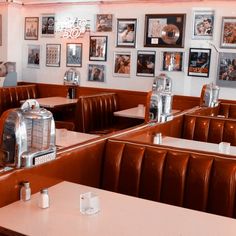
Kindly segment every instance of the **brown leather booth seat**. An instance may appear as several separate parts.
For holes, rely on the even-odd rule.
[[[236,104],[222,103],[220,103],[219,108],[218,115],[221,115],[225,117],[225,118],[229,118],[236,119]]]
[[[236,167],[236,160],[222,158],[216,155],[208,155],[201,153],[189,152],[181,151],[177,149],[169,149],[158,146],[140,144],[115,140],[109,140],[106,145],[106,152],[104,158],[102,181],[102,189],[165,203],[178,206],[212,213],[235,218],[236,214],[235,207]]]
[[[21,104],[20,103],[21,100],[32,99],[39,97],[38,96],[37,89],[36,85],[21,85],[23,86],[5,87],[0,88],[0,115],[6,110],[7,110],[11,108],[19,108]]]
[[[78,100],[76,108],[75,125],[77,131],[87,133],[93,133],[104,134],[109,133],[116,130],[115,121],[113,113],[118,110],[118,96],[114,93],[103,93],[99,94],[84,96],[80,96]]]
[[[60,152],[56,160],[32,168],[15,170],[0,175],[0,207],[6,205],[19,199],[19,195],[20,183],[27,180],[31,182],[32,193],[39,192],[41,188],[49,187],[64,180],[96,187],[100,187],[107,190],[174,205],[236,218],[235,200],[236,174],[236,159],[229,159],[215,155],[209,155],[197,152],[186,151],[153,145],[145,145],[132,142],[121,141],[113,139],[106,140],[101,138],[96,141],[65,150]]]
[[[198,115],[207,116],[215,116],[227,118],[234,119],[236,119],[236,104],[224,103],[219,103],[219,105],[218,106],[213,108],[209,107],[201,107],[190,114]]]
[[[227,119],[207,116],[203,116],[191,115],[187,114],[189,115],[184,115],[182,138],[206,142],[217,143],[224,142],[228,142],[232,144],[230,145],[236,146],[236,120],[234,119]]]

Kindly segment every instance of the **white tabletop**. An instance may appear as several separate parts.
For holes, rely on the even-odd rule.
[[[117,111],[113,113],[114,115],[115,116],[131,118],[142,119],[146,118],[145,117],[145,106],[140,106],[136,107],[128,109]]]
[[[236,220],[229,218],[173,206],[124,195],[76,184],[67,182],[63,182],[50,188],[49,187],[50,207],[46,209],[42,209],[37,206],[38,202],[39,194],[34,194],[29,202],[25,202],[19,201],[4,207],[0,209],[0,226],[6,228],[28,235],[61,236],[67,235],[71,236],[75,235],[92,236],[144,236],[149,235],[172,236],[200,236],[219,235],[236,236]],[[91,191],[99,196],[101,208],[99,213],[92,215],[84,215],[80,213],[80,194]]]
[[[56,129],[56,145],[58,148],[67,147],[76,144],[84,142],[95,138],[100,137],[97,135],[89,134],[77,132],[71,131],[69,131],[65,129]]]
[[[65,106],[77,103],[77,100],[79,99],[71,99],[64,97],[46,97],[44,98],[38,98],[36,99],[41,107],[49,108],[53,108],[61,106]]]
[[[198,141],[185,139],[178,138],[166,136],[165,135],[162,139],[162,141],[161,145],[171,146],[179,148],[184,148],[188,149],[205,151],[209,152],[220,153],[219,148],[219,144]],[[236,146],[230,146],[229,155],[236,155]]]
[[[145,108],[146,110],[145,106],[141,105],[139,105],[139,106],[128,109],[117,111],[113,113],[115,115],[113,116],[123,117],[132,118],[141,119],[145,119]],[[181,110],[177,110],[173,109],[172,112],[173,115],[180,111]]]

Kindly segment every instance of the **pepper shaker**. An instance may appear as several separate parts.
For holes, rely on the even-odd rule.
[[[40,208],[44,209],[49,207],[49,200],[48,189],[42,189],[40,192],[39,200],[38,204]]]

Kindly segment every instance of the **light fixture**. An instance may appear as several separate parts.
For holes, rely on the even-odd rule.
[[[90,30],[90,23],[88,20],[84,19],[80,19],[77,17],[65,17],[67,18],[57,20],[56,23],[56,32],[62,33],[62,35],[61,37],[69,39],[75,39],[81,37],[85,34],[85,32]]]

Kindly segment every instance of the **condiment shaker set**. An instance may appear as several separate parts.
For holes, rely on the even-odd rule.
[[[31,199],[31,192],[30,183],[28,181],[24,181],[23,183],[22,181],[22,185],[20,189],[20,200],[25,201],[27,201]],[[38,201],[38,206],[43,209],[48,208],[50,203],[49,200],[48,189],[45,188],[40,191],[40,195]]]

